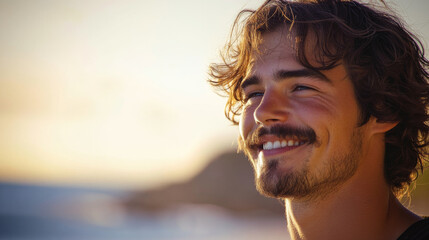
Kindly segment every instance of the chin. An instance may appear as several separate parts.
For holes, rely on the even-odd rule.
[[[263,165],[259,171],[255,171],[255,179],[257,190],[263,195],[270,197],[276,198],[303,197],[311,193],[310,186],[307,179],[307,171],[296,172],[290,170],[284,170],[279,167],[279,160],[272,160]]]

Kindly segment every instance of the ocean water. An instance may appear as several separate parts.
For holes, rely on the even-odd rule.
[[[223,209],[213,206],[191,205],[154,215],[137,214],[128,212],[121,204],[121,200],[129,194],[127,191],[65,187],[50,187],[0,183],[0,240],[82,240],[107,240],[114,239],[129,240],[134,239],[167,240],[192,240],[196,239],[219,240],[249,240],[265,238],[289,240],[284,219],[266,216],[240,217],[231,214]]]

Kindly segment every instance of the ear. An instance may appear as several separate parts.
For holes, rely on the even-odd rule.
[[[380,133],[385,133],[390,130],[394,128],[399,122],[383,122],[374,117],[370,117],[369,121],[368,122],[372,132],[375,134]]]

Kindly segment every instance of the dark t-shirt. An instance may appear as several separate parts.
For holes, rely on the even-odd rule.
[[[425,218],[413,224],[404,232],[403,232],[397,240],[429,240],[429,217],[423,217]]]

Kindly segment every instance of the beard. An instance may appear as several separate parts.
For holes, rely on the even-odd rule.
[[[280,198],[291,198],[305,200],[310,200],[324,197],[339,187],[343,183],[353,176],[357,169],[359,163],[358,160],[361,153],[362,143],[362,135],[360,129],[356,128],[351,136],[350,145],[346,152],[338,152],[329,158],[329,160],[319,172],[310,171],[309,166],[310,159],[304,159],[301,169],[296,168],[286,171],[282,171],[279,166],[281,163],[282,159],[272,159],[268,160],[254,159],[250,153],[250,149],[244,149],[249,158],[252,162],[254,167],[256,188],[262,194],[269,197]],[[310,145],[316,147],[320,146],[320,143],[315,140]],[[280,130],[279,136],[285,134],[289,127],[285,127],[284,131]],[[278,128],[270,132],[272,134],[279,130]],[[241,141],[240,146],[247,146]],[[296,129],[291,132],[301,131]],[[307,132],[311,132],[309,129]]]

